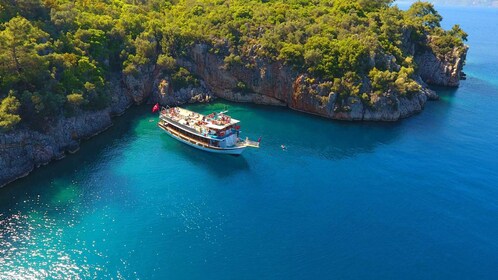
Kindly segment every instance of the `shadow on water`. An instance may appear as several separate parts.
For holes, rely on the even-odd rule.
[[[210,153],[211,152],[202,151],[178,141],[164,134],[162,138],[163,142],[163,148],[174,153],[195,165],[200,165],[202,169],[206,169],[220,178],[231,176],[235,173],[242,171],[246,171],[250,169],[250,167],[244,155],[238,156],[234,156]]]
[[[362,153],[371,153],[380,145],[387,145],[397,140],[402,133],[403,122],[390,123],[376,122],[351,122],[337,121],[293,111],[287,108],[265,106],[250,104],[244,104],[223,101],[214,103],[188,105],[190,109],[204,114],[227,109],[232,116],[242,121],[242,136],[254,139],[262,138],[262,147],[254,152],[264,156],[282,152],[281,145],[285,145],[294,156],[311,156],[334,160],[352,157]],[[79,184],[87,179],[82,174],[96,173],[88,170],[105,167],[109,162],[119,160],[124,150],[116,147],[125,146],[139,137],[135,129],[143,119],[148,119],[149,110],[142,107],[134,107],[129,109],[125,115],[115,119],[112,127],[100,135],[82,143],[80,152],[35,170],[28,176],[8,185],[0,190],[0,210],[7,210],[20,201],[35,197],[41,193],[45,199],[57,197],[70,200],[76,197],[84,200],[86,195],[97,192],[105,186],[106,191],[113,191],[112,188],[123,188],[126,184],[100,184],[99,180],[109,181],[105,176],[112,177],[114,181],[126,180],[109,171],[99,172],[99,178],[92,178],[95,182],[91,184]],[[238,157],[213,154],[200,151],[172,139],[165,134],[161,133],[163,149],[182,157],[187,161],[200,166],[216,176],[221,177],[230,176],[234,173],[250,170],[250,165],[246,157],[251,150]]]
[[[459,88],[432,86],[430,88],[436,91],[440,98],[439,100],[427,102],[426,107],[422,113],[424,116],[424,121],[429,121],[432,129],[446,129],[448,126],[448,122],[458,119],[468,120],[472,115],[478,111],[477,107],[492,106],[483,100],[487,100],[494,103],[492,97],[498,90],[494,85],[485,80],[469,75],[466,80],[461,81]],[[459,118],[454,118],[458,115]],[[483,105],[479,103],[484,102]]]
[[[86,234],[79,235],[79,231],[74,232],[73,228],[87,213],[95,211],[96,205],[106,198],[119,201],[124,204],[126,199],[131,200],[129,191],[119,175],[114,174],[108,163],[121,159],[123,149],[116,146],[125,147],[137,137],[134,129],[148,110],[138,107],[130,108],[124,116],[114,119],[114,125],[97,137],[84,141],[79,152],[35,170],[28,176],[18,180],[0,189],[0,252],[4,252],[4,261],[0,267],[0,274],[15,275],[31,278],[39,278],[42,272],[49,272],[50,278],[73,278],[77,275],[86,278],[93,278],[96,271],[104,275],[109,273],[106,268],[97,262],[104,252],[99,249],[87,246],[85,239]],[[101,177],[97,178],[92,174],[94,169],[98,169]],[[74,244],[78,250],[71,250],[69,243]],[[112,194],[106,196],[104,192]]]
[[[452,99],[456,96],[457,92],[468,85],[473,83],[472,78],[469,79],[472,81],[461,81],[461,86],[459,87],[454,87],[434,86],[430,86],[430,89],[434,90],[436,92],[440,99],[435,102],[440,101],[442,101],[439,103],[444,103],[451,104]],[[430,102],[432,101],[427,101]]]
[[[247,104],[243,105],[226,101],[222,101],[202,106],[197,104],[188,106],[190,109],[203,114],[227,109],[232,117],[241,120],[243,137],[247,136],[252,139],[262,138],[262,143],[258,153],[276,153],[281,151],[282,144],[290,151],[294,151],[304,156],[315,156],[334,160],[351,157],[361,153],[372,153],[377,146],[392,143],[400,136],[404,121],[391,123],[381,122],[356,122],[338,121],[294,111],[284,107],[272,107],[261,105]]]
[[[126,114],[113,120],[114,125],[96,137],[82,141],[80,150],[76,153],[67,155],[64,159],[52,162],[46,166],[41,167],[36,169],[27,176],[16,181],[0,189],[0,212],[4,212],[17,204],[21,201],[37,198],[39,194],[43,194],[42,198],[48,199],[50,201],[40,201],[41,204],[54,204],[72,201],[76,197],[90,193],[82,189],[78,182],[86,180],[83,174],[87,174],[88,169],[97,168],[107,162],[115,160],[119,158],[121,149],[115,149],[116,146],[122,146],[134,140],[137,136],[132,128],[136,126],[141,118],[143,118],[147,112],[143,107],[134,107],[128,110]],[[92,183],[92,187],[102,187],[102,185]],[[85,199],[80,196],[78,199]]]
[[[298,136],[292,139],[298,145],[302,145],[303,149],[311,154],[315,154],[326,159],[337,160],[354,157],[360,154],[367,153],[372,153],[377,147],[395,142],[400,137],[402,125],[399,123],[390,123],[370,122],[354,123],[338,121],[339,122],[324,119],[316,120],[314,124],[303,128],[303,130]]]
[[[438,122],[443,122],[450,113],[452,108],[454,104],[455,98],[459,91],[463,91],[467,85],[469,81],[462,81],[461,86],[457,88],[455,87],[434,86],[430,86],[430,89],[434,90],[440,98],[437,100],[428,100],[426,104],[425,108],[423,112],[426,111],[430,114],[436,114],[437,118],[433,121]]]
[[[430,88],[431,89],[435,91],[441,98],[449,97],[453,97],[458,90],[458,87],[448,87],[431,85]],[[464,85],[465,81],[461,81],[462,85]]]

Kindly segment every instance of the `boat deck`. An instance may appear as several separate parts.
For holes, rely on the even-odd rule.
[[[182,128],[189,130],[194,133],[202,135],[205,137],[213,139],[222,139],[223,136],[216,135],[215,131],[220,131],[238,123],[239,121],[228,116],[223,114],[212,114],[207,116],[184,109],[182,108],[176,107],[174,108],[163,108],[161,111],[161,117],[164,117],[182,126]]]
[[[171,127],[170,125],[158,124],[161,128],[177,137],[196,145],[199,146],[206,148],[218,150],[227,150],[227,148],[222,148],[210,145],[206,143],[193,138],[186,135],[177,131],[177,130]],[[259,142],[257,142],[246,139],[246,140],[239,142],[237,142],[235,146],[231,147],[233,150],[233,148],[254,147],[259,148]]]
[[[236,125],[240,122],[225,114],[227,112],[213,113],[206,116],[201,114],[177,107],[173,108],[163,108],[160,113],[160,120],[158,124],[161,128],[173,137],[189,145],[199,149],[218,153],[233,154],[240,154],[246,147],[259,148],[259,142],[252,141],[247,138],[243,140],[239,138],[240,126]]]

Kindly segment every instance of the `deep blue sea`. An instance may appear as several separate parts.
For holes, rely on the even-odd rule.
[[[458,22],[469,34],[470,51],[465,69],[468,79],[457,89],[438,89],[442,100],[428,103],[423,113],[397,123],[356,123],[333,121],[296,112],[283,108],[219,102],[206,105],[191,105],[190,109],[204,113],[220,110],[227,106],[232,116],[241,120],[244,135],[256,139],[262,137],[262,148],[248,150],[240,157],[214,155],[196,150],[172,139],[156,126],[157,118],[148,107],[131,108],[109,131],[83,143],[78,153],[39,169],[28,176],[0,190],[0,279],[23,278],[78,279],[369,279],[498,279],[498,9],[444,7],[440,9],[446,28]]]

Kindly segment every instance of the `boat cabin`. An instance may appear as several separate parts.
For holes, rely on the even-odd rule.
[[[168,125],[171,131],[189,138],[196,141],[201,142],[209,146],[223,149],[236,146],[239,141],[240,143],[239,135],[240,131],[239,120],[234,119],[222,112],[218,113],[213,112],[213,113],[206,116],[180,108],[177,107],[173,108],[163,108],[161,111],[161,118],[164,122],[163,125]]]

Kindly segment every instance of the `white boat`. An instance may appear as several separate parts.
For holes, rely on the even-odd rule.
[[[160,112],[159,127],[172,137],[186,144],[199,149],[210,152],[224,154],[240,155],[247,147],[259,148],[259,142],[252,141],[247,138],[243,140],[240,137],[240,129],[239,120],[234,119],[227,115],[226,112],[214,113],[207,116],[178,107],[172,108],[162,108]]]

